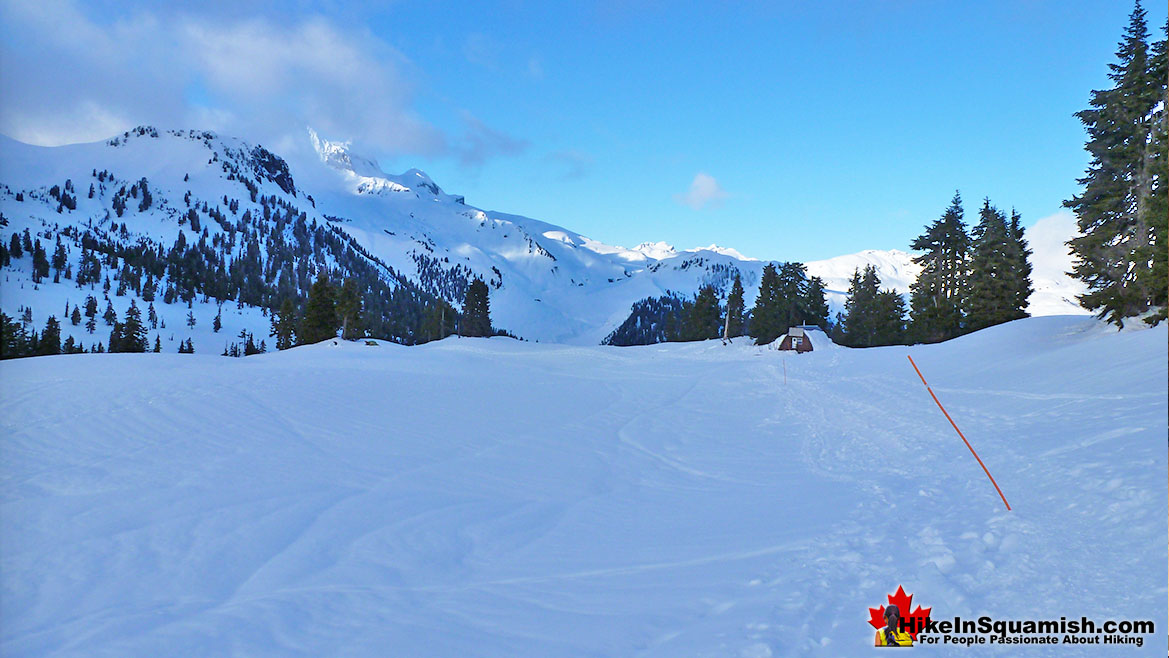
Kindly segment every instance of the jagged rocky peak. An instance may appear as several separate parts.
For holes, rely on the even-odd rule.
[[[414,191],[418,192],[423,191],[435,197],[443,194],[441,188],[425,173],[417,169],[411,169],[400,175],[386,174],[374,160],[353,152],[351,142],[334,142],[323,138],[312,129],[308,128],[309,136],[313,146],[321,161],[332,168],[355,178],[354,191],[361,194],[379,194]]]
[[[374,161],[351,152],[351,142],[332,142],[320,137],[313,129],[309,127],[308,132],[314,148],[322,162],[335,169],[365,177],[386,177],[386,175]]]

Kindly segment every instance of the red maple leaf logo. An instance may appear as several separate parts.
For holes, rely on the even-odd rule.
[[[919,605],[911,613],[910,608],[912,604],[913,595],[906,593],[900,584],[895,594],[887,595],[888,604],[897,606],[905,630],[916,642],[918,633],[929,620],[932,608],[923,608]],[[869,624],[878,629],[885,627],[884,612],[884,605],[874,608],[868,608],[870,615]]]

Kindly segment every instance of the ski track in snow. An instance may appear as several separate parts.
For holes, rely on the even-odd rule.
[[[810,355],[783,354],[739,341],[623,348],[571,347],[456,339],[417,348],[330,343],[239,360],[197,355],[85,355],[0,363],[3,450],[0,454],[0,654],[9,655],[339,655],[744,656],[867,655],[872,637],[867,612],[901,584],[938,617],[1165,619],[1166,613],[1166,329],[1109,333],[1087,318],[1051,317],[1020,321],[939,345],[850,350],[820,343]],[[1160,633],[1142,647],[986,646],[973,650],[998,655],[1162,655]],[[910,353],[1015,508],[1008,513],[976,462],[934,403],[904,356]],[[937,655],[962,655],[971,650],[938,646]]]

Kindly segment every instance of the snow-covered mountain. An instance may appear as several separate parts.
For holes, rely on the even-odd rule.
[[[60,239],[69,265],[57,279],[33,283],[30,254],[14,260],[6,270],[0,307],[14,318],[21,307],[31,307],[34,326],[94,293],[105,307],[101,281],[79,286],[75,283],[87,239],[111,246],[100,259],[115,288],[126,273],[126,249],[171,254],[178,240],[205,259],[235,303],[222,304],[224,295],[188,284],[184,295],[172,267],[153,282],[158,291],[173,287],[182,304],[154,304],[167,332],[155,331],[164,341],[191,336],[200,349],[219,351],[226,338],[244,331],[267,336],[266,307],[283,285],[303,288],[318,270],[365,273],[372,294],[409,316],[409,300],[433,295],[458,307],[468,281],[477,276],[490,283],[493,324],[526,339],[594,345],[627,317],[633,302],[671,292],[690,296],[704,283],[724,288],[736,272],[741,273],[750,305],[765,261],[746,258],[733,249],[715,246],[681,251],[660,241],[629,248],[605,244],[555,224],[467,205],[461,196],[446,193],[421,170],[388,175],[371,159],[309,131],[287,159],[246,141],[199,131],[165,131],[144,126],[103,142],[49,148],[26,145],[0,136],[0,209],[7,223],[0,235],[29,232],[51,255]],[[909,254],[898,251],[869,251],[807,264],[809,273],[826,279],[833,313],[841,308],[852,271],[875,264],[884,285],[905,292],[918,271]],[[108,294],[119,316],[135,297],[145,307],[140,280],[125,290]],[[246,270],[266,283],[246,296],[237,280]],[[63,332],[88,344],[99,338],[67,322]],[[1075,312],[1070,306],[1044,305],[1045,312]],[[211,320],[220,315],[223,335],[211,331]],[[401,325],[400,334],[417,330],[414,326]],[[196,320],[189,328],[188,311]]]

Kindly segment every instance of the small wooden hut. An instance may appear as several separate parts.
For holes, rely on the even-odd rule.
[[[798,353],[809,352],[813,350],[813,346],[809,336],[806,333],[803,327],[791,327],[780,343],[778,349],[794,351]]]

